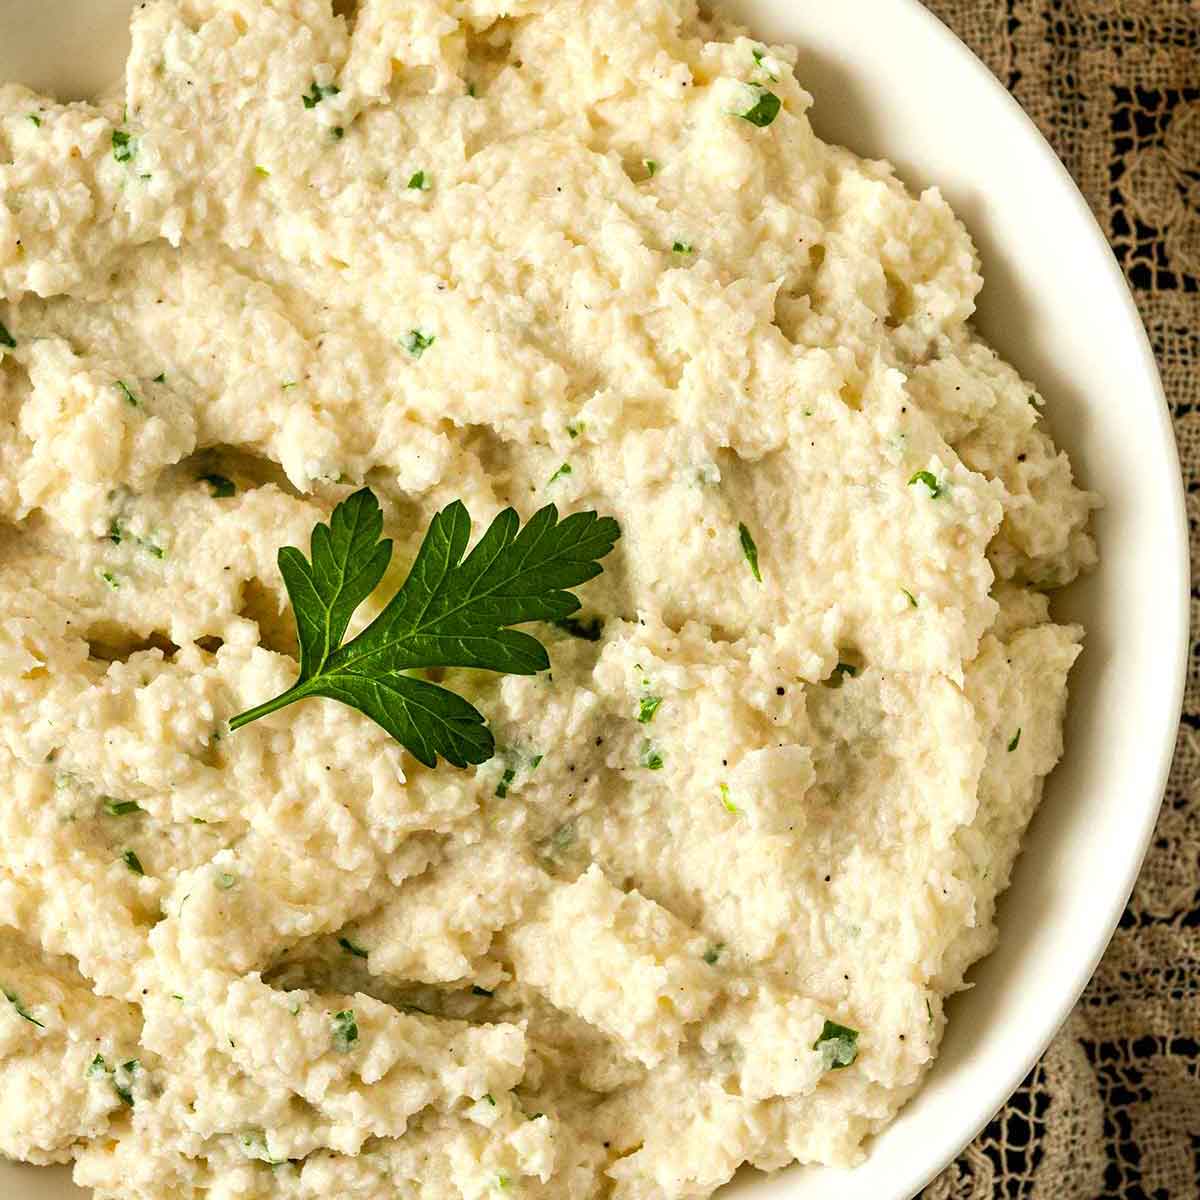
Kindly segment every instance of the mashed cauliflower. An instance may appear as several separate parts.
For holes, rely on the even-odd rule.
[[[672,1200],[707,1197],[742,1164],[854,1163],[920,1083],[944,1031],[943,1002],[995,940],[994,907],[1060,746],[1066,683],[1082,631],[1052,621],[1046,595],[1093,562],[1087,495],[1039,423],[1040,397],[969,328],[980,277],[971,241],[935,188],[913,197],[890,171],[814,137],[790,47],[765,47],[681,0],[368,0],[355,7],[318,0],[154,0],[137,8],[123,96],[67,106],[11,85],[0,92],[0,856],[0,1154],[35,1164],[66,1162],[98,1198]],[[359,623],[394,591],[434,511],[461,497],[480,529],[504,506],[612,513],[623,535],[569,628],[531,627],[549,648],[552,671],[528,678],[455,670],[446,679],[489,717],[498,753],[477,769],[425,768],[357,711],[312,699],[231,734],[228,717],[285,689],[296,677],[294,627],[275,559],[364,481],[381,497],[397,561]]]

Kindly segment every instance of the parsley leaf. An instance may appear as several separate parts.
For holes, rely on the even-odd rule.
[[[415,190],[424,191],[429,190],[431,185],[424,171],[418,170],[412,174],[407,184],[408,190]]]
[[[138,803],[134,801],[123,801],[110,797],[103,797],[103,807],[110,816],[122,816],[143,811]]]
[[[401,341],[404,349],[415,358],[420,358],[424,352],[436,341],[436,334],[426,334],[417,329],[411,329]]]
[[[1007,744],[1007,752],[1011,753],[1016,750],[1020,742],[1022,729],[1018,728],[1016,732]]]
[[[115,385],[122,394],[128,404],[135,408],[140,408],[140,401],[124,381],[119,379],[115,381]]]
[[[16,348],[16,342],[7,327],[0,321],[0,346],[11,349]]]
[[[127,849],[121,853],[121,859],[130,871],[136,875],[141,876],[145,875],[144,869],[136,853],[133,849]]]
[[[638,723],[647,724],[651,722],[662,703],[662,698],[658,696],[643,696],[640,701],[637,716]]]
[[[812,1048],[821,1053],[825,1063],[825,1070],[840,1069],[850,1066],[856,1060],[859,1032],[826,1019],[820,1034]]]
[[[206,474],[199,477],[199,481],[206,483],[210,486],[213,498],[228,498],[236,495],[236,485],[226,477],[219,474]]]
[[[231,731],[304,698],[319,696],[342,702],[372,718],[426,766],[436,766],[439,755],[457,767],[482,763],[494,755],[494,742],[481,713],[454,692],[405,673],[421,667],[470,667],[529,676],[549,667],[547,652],[534,637],[508,627],[532,621],[562,621],[579,609],[579,600],[567,591],[602,572],[598,560],[609,553],[621,533],[615,520],[584,511],[559,519],[555,505],[543,507],[522,527],[514,509],[501,511],[464,560],[471,529],[469,513],[457,500],[434,516],[404,584],[374,620],[357,636],[341,644],[352,614],[381,581],[391,558],[392,541],[382,538],[381,508],[371,489],[362,489],[335,507],[329,523],[314,527],[309,560],[295,547],[282,547],[277,560],[296,616],[300,655],[300,679],[284,693],[230,719]]]
[[[338,943],[345,951],[354,956],[365,959],[369,957],[369,952],[354,942],[348,937],[343,936],[338,938]]]

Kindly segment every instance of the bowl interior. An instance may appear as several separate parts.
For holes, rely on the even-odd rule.
[[[927,1182],[971,1138],[1011,1093],[1060,1025],[1089,977],[1124,907],[1153,828],[1175,739],[1187,650],[1188,576],[1186,522],[1174,439],[1152,356],[1118,267],[1082,198],[1040,135],[984,67],[915,0],[846,0],[818,7],[789,0],[720,0],[721,6],[763,38],[800,45],[799,79],[815,95],[814,124],[822,137],[894,162],[910,186],[938,184],[977,240],[986,281],[977,323],[983,335],[1043,391],[1051,427],[1084,485],[1102,493],[1106,506],[1096,520],[1102,562],[1096,573],[1057,600],[1057,615],[1086,625],[1085,651],[1072,677],[1066,758],[1052,777],[1001,910],[999,948],[972,972],[973,989],[953,1000],[943,1050],[923,1089],[853,1172],[796,1168],[769,1179],[745,1171],[727,1191],[732,1200],[905,1200]],[[69,97],[89,94],[108,81],[125,42],[106,17],[129,8],[129,0],[61,0],[54,6],[11,0],[0,15],[0,79],[17,79]],[[75,1193],[62,1172],[0,1165],[0,1194],[13,1200],[60,1200]]]

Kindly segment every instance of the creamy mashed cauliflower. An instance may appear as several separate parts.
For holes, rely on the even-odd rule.
[[[1040,425],[1040,397],[968,325],[981,279],[970,239],[936,190],[910,195],[888,168],[817,140],[788,47],[765,47],[680,0],[362,0],[355,11],[314,0],[160,0],[137,7],[124,94],[108,103],[63,105],[10,85],[0,95],[0,834],[0,1154],[31,1163],[74,1162],[75,1179],[103,1198],[674,1200],[711,1195],[741,1164],[852,1163],[919,1085],[943,1035],[943,1002],[995,940],[994,907],[1060,745],[1066,681],[1082,632],[1051,619],[1047,595],[1093,561],[1087,495]],[[568,629],[537,626],[553,668],[532,678],[452,670],[443,680],[487,714],[499,749],[478,769],[425,768],[357,711],[312,699],[231,734],[225,721],[296,678],[294,627],[274,558],[364,482],[381,497],[396,562],[355,628],[395,590],[434,511],[461,497],[479,529],[504,506],[612,513],[623,535]]]

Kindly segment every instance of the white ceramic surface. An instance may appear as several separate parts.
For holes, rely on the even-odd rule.
[[[910,185],[939,184],[978,241],[987,281],[977,321],[983,334],[1043,390],[1049,422],[1085,484],[1103,493],[1107,505],[1096,521],[1102,558],[1099,571],[1058,600],[1057,613],[1087,624],[1087,646],[1073,677],[1065,761],[1054,774],[1000,913],[1001,946],[970,975],[976,987],[952,1001],[943,1052],[920,1094],[872,1147],[866,1163],[849,1173],[797,1168],[767,1179],[747,1171],[722,1196],[750,1200],[907,1200],[956,1154],[1011,1094],[1069,1012],[1108,942],[1132,887],[1156,818],[1175,739],[1187,652],[1188,576],[1186,524],[1176,448],[1153,358],[1120,272],[1081,195],[1032,124],[981,64],[915,0],[715,0],[764,39],[793,41],[802,48],[798,75],[816,99],[813,121],[822,136],[895,163]],[[103,32],[105,14],[130,7],[127,0],[0,0],[0,79],[20,79],[70,96],[87,95],[118,67],[124,38]],[[76,1194],[60,1172],[0,1165],[2,1200],[60,1200]]]

